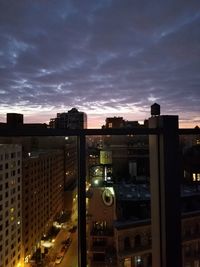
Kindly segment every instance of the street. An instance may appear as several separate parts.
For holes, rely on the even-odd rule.
[[[67,230],[63,229],[62,228],[56,238],[54,245],[50,250],[47,257],[45,264],[46,267],[54,266],[63,267],[78,267],[78,245],[77,230],[75,233],[71,233],[71,237],[72,241],[70,245],[66,251],[62,261],[58,264],[55,264],[55,261],[56,257],[59,253],[62,247],[63,246],[62,241],[66,240],[67,237],[69,233]]]
[[[77,231],[71,235],[72,241],[72,242],[67,251],[62,261],[59,265],[56,266],[61,267],[78,267],[78,244]]]

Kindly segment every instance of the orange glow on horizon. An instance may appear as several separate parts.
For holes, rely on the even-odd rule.
[[[133,114],[125,114],[123,117],[123,114],[116,114],[114,115],[110,114],[98,115],[94,114],[89,114],[87,117],[87,126],[90,130],[90,128],[94,129],[94,128],[98,129],[103,127],[101,126],[105,125],[105,122],[107,117],[114,117],[114,116],[118,117],[118,116],[122,117],[126,120],[137,120],[140,122],[139,123],[144,121],[144,119],[141,119],[141,115],[138,117],[140,117],[138,120],[137,114],[134,114],[136,118],[133,118]],[[27,115],[29,114],[24,114],[24,123],[44,123],[49,124],[50,119],[56,117],[56,114],[49,114],[45,113],[35,114]],[[179,116],[179,128],[194,128],[198,125],[200,128],[200,123],[197,122],[199,121],[187,120],[189,121],[184,120],[183,122]],[[0,122],[6,123],[6,114],[2,114],[0,117]],[[22,111],[21,114],[23,114]]]

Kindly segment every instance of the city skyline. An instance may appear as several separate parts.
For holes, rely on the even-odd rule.
[[[87,113],[89,128],[99,127],[105,123],[105,117],[120,116],[127,120],[137,120],[141,121],[150,117],[150,107],[155,101],[161,105],[161,114],[172,114],[179,115],[180,127],[194,127],[200,124],[199,104],[200,68],[200,31],[200,2],[195,0],[189,1],[182,0],[161,2],[157,1],[113,1],[109,0],[95,1],[81,1],[77,0],[43,1],[4,1],[0,1],[0,77],[0,121],[5,121],[5,114],[11,112],[24,113],[25,122],[47,122],[59,112],[66,112],[73,107]]]

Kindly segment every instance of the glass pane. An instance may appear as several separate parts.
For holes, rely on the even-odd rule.
[[[182,252],[185,266],[198,266],[200,263],[199,259],[200,251],[200,244],[199,240],[200,232],[200,216],[199,212],[200,208],[200,141],[200,135],[180,135],[180,141],[181,167],[181,186],[182,208]]]
[[[58,263],[60,267],[67,266],[70,262],[74,267],[78,266],[78,233],[77,229],[78,213],[77,203],[78,199],[77,192],[78,164],[77,138],[64,136],[62,137],[39,137],[1,137],[0,154],[0,263],[7,264],[2,266],[53,266]],[[14,265],[11,264],[15,261]]]
[[[150,188],[149,183],[150,179],[149,168],[149,143],[148,136],[128,135],[122,135],[118,136],[110,135],[108,136],[91,136],[87,138],[87,150],[88,154],[87,165],[87,237],[88,262],[88,266],[92,267],[101,266],[146,266],[146,263],[151,264],[151,251],[150,198]]]

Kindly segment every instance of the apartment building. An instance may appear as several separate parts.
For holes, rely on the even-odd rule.
[[[0,267],[14,267],[21,266],[23,254],[22,245],[22,215],[21,211],[22,203],[22,150],[20,145],[2,144],[4,145],[0,145]]]
[[[51,227],[55,218],[60,214],[63,209],[64,178],[64,154],[62,150],[37,150],[29,153],[23,160],[23,227],[22,236],[24,253],[25,263],[27,261],[40,245],[41,238],[46,234]]]
[[[76,108],[73,108],[67,112],[59,113],[57,113],[57,117],[51,119],[49,124],[50,128],[69,129],[83,129],[87,128],[87,117],[86,113],[78,111]]]
[[[148,267],[152,266],[152,234],[150,214],[150,193],[147,185],[135,185],[121,183],[116,186],[91,186],[88,193],[88,215],[87,219],[88,233],[88,258],[89,266],[98,267],[102,266],[123,267]],[[181,227],[182,264],[185,267],[200,267],[200,226],[199,195],[196,190],[195,186],[191,187],[184,187],[181,194],[182,204]]]

